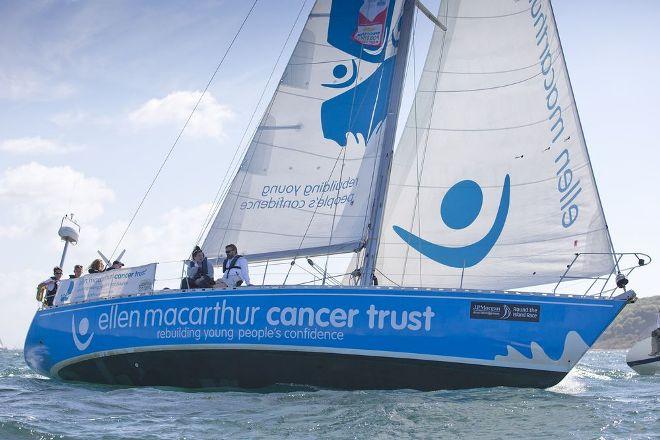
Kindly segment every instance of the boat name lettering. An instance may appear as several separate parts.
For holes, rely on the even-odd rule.
[[[191,330],[196,326],[215,326],[215,331],[226,330],[231,326],[245,326],[239,328],[237,332],[256,332],[255,336],[260,335],[254,327],[264,326],[283,327],[285,332],[288,327],[318,328],[318,331],[357,327],[361,316],[366,316],[362,322],[370,329],[387,330],[430,331],[435,313],[429,305],[420,310],[400,310],[379,308],[372,304],[362,313],[359,309],[351,308],[273,306],[265,310],[258,306],[233,306],[224,299],[208,306],[133,309],[120,309],[120,305],[113,305],[98,316],[98,330],[109,331],[116,329],[178,327],[177,334],[181,337],[191,337],[197,339],[201,336]],[[338,335],[325,337],[309,333],[307,337],[323,339],[336,339]],[[233,339],[233,333],[218,335],[229,339]],[[162,337],[178,337],[170,330],[171,335]]]
[[[550,131],[552,139],[551,143],[555,144],[564,132],[564,124],[561,105],[559,104],[560,98],[553,61],[553,54],[550,47],[550,39],[548,32],[547,16],[542,10],[542,0],[528,0],[531,6],[530,11],[536,33],[536,45],[543,48],[539,58],[541,72],[543,76],[543,83],[546,93],[546,107],[549,113],[548,119],[552,124]],[[568,228],[574,224],[578,217],[579,211],[579,206],[575,199],[582,191],[579,178],[572,185],[573,177],[573,170],[569,167],[570,161],[570,154],[568,149],[564,148],[555,159],[554,163],[560,167],[556,173],[557,179],[557,188],[560,194],[561,223],[564,228]],[[561,53],[561,48],[557,47],[556,53]],[[569,135],[566,140],[570,139]]]

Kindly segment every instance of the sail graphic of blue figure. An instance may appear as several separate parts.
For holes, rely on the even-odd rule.
[[[476,242],[462,247],[450,247],[436,244],[428,241],[398,226],[393,226],[394,231],[410,246],[430,259],[447,266],[458,268],[465,268],[474,266],[484,259],[496,243],[503,229],[508,213],[510,198],[510,178],[508,173],[505,178],[501,197],[497,213],[492,227],[484,237]],[[474,222],[480,213],[483,201],[483,195],[481,189],[477,183],[471,180],[464,180],[457,183],[448,190],[441,203],[441,217],[445,224],[450,228],[457,230],[464,229]]]
[[[358,59],[358,64],[354,58],[349,64],[338,63],[333,69],[332,74],[340,83],[323,83],[324,87],[340,89],[347,88],[344,92],[324,102],[321,107],[321,119],[324,138],[332,140],[344,148],[347,144],[347,136],[350,132],[359,143],[358,134],[362,134],[365,144],[385,118],[395,58],[395,54],[386,59],[388,42],[391,37],[394,48],[396,41],[391,30],[392,15],[394,7],[394,0],[386,1],[365,0],[365,2],[333,1],[330,15],[328,33],[328,43],[340,50]],[[371,28],[380,29],[381,35],[370,35],[371,39],[380,43],[376,45],[363,43],[356,36],[356,27],[360,20],[371,19]],[[359,72],[361,63],[380,63],[379,67],[369,76],[358,83]]]

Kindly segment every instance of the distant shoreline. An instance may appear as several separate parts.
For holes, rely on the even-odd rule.
[[[605,350],[628,349],[638,341],[650,336],[650,332],[655,328],[658,310],[660,307],[660,296],[653,296],[651,297],[639,298],[635,303],[627,305],[620,314],[595,343],[592,349],[599,350]]]

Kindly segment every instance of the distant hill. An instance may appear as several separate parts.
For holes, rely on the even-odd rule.
[[[639,298],[635,303],[627,305],[620,314],[595,343],[593,348],[600,349],[628,349],[635,343],[640,340],[650,336],[650,331],[655,328],[658,310],[660,307],[660,296]]]

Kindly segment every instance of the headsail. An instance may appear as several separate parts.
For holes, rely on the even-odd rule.
[[[447,31],[436,28],[409,118],[394,159],[377,267],[392,281],[381,279],[382,283],[392,282],[403,285],[501,289],[544,284],[557,281],[578,252],[610,253],[611,245],[579,120],[551,7],[548,0],[442,0],[439,13],[440,21],[447,24]],[[594,256],[578,261],[579,266],[571,267],[571,275],[584,277],[611,272],[614,262],[610,256]]]
[[[318,0],[313,8],[280,83],[203,244],[204,251],[210,256],[222,255],[225,244],[235,243],[254,260],[349,251],[359,248],[363,242],[372,193],[372,179],[379,155],[398,37],[397,25],[402,1],[388,0],[341,1]]]

